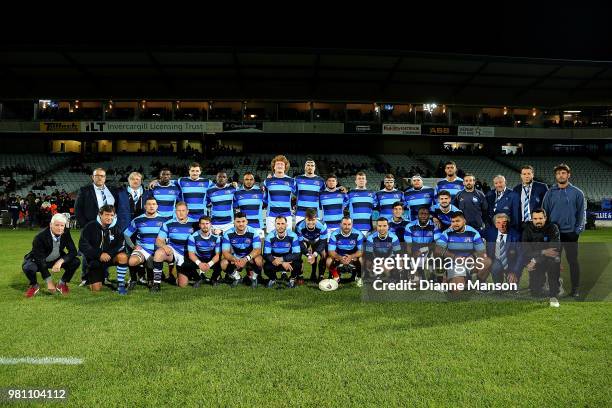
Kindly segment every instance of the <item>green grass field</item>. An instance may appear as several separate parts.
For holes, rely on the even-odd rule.
[[[578,302],[562,299],[560,309],[549,308],[545,302],[362,303],[360,290],[350,286],[328,294],[306,286],[291,290],[209,287],[180,289],[163,285],[161,295],[152,295],[142,286],[125,298],[108,291],[94,295],[73,283],[69,297],[52,296],[43,291],[34,299],[24,299],[27,282],[20,268],[23,255],[28,251],[34,231],[0,231],[1,260],[0,301],[2,316],[0,325],[1,357],[71,357],[83,359],[83,365],[0,365],[0,388],[68,388],[70,406],[340,406],[476,406],[599,407],[612,406],[612,302]],[[612,242],[612,229],[585,233],[581,242]]]

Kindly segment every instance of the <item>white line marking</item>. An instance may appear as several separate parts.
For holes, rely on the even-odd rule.
[[[83,360],[79,358],[75,358],[69,357],[65,358],[61,357],[47,357],[37,358],[33,357],[15,358],[10,358],[0,357],[0,365],[13,365],[22,364],[45,365],[79,365],[83,364]]]

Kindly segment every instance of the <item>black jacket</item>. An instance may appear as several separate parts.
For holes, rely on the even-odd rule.
[[[103,252],[108,253],[113,258],[121,251],[124,245],[124,238],[122,232],[117,224],[115,219],[109,228],[104,229],[96,217],[96,220],[90,222],[82,229],[79,244],[79,251],[84,254],[87,260],[98,260]]]
[[[93,184],[89,184],[88,186],[85,186],[80,189],[75,203],[75,215],[80,227],[83,228],[88,223],[94,220],[96,220],[99,212],[97,197]],[[117,194],[114,188],[107,186],[112,195],[115,200],[115,207],[117,204]]]
[[[538,262],[547,258],[540,252],[545,249],[552,248],[560,249],[560,234],[559,229],[556,224],[548,222],[541,228],[536,228],[532,223],[528,223],[525,227],[522,234],[523,250],[523,260],[525,264],[529,263],[532,258]]]
[[[37,265],[40,272],[48,269],[46,259],[49,254],[51,254],[53,248],[53,244],[49,226],[37,234],[34,239],[32,245],[32,250],[24,256],[24,259],[34,261]],[[73,260],[77,255],[77,250],[70,233],[70,230],[66,228],[60,238],[60,257],[64,260],[64,264],[67,264]]]

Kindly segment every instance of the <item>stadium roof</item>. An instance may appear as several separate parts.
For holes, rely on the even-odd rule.
[[[612,105],[612,62],[424,52],[387,49],[361,49],[301,47],[247,47],[188,45],[107,46],[72,45],[0,45],[0,98],[21,99],[223,99],[247,100],[252,99],[333,101],[432,102],[452,104],[544,107],[582,105]]]

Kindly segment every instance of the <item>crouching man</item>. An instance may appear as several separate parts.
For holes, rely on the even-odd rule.
[[[68,283],[80,265],[80,261],[77,256],[77,251],[69,230],[66,226],[67,220],[64,215],[58,213],[53,216],[49,226],[36,235],[33,241],[32,249],[24,258],[22,268],[29,281],[30,285],[25,294],[26,297],[31,298],[39,292],[39,287],[36,275],[38,271],[46,282],[48,290],[52,293],[56,291],[64,296],[69,292]],[[56,273],[64,268],[64,273],[56,287],[49,271]]]
[[[118,281],[123,281],[127,270],[128,259],[127,254],[123,252],[124,240],[123,234],[118,225],[115,213],[115,209],[113,205],[105,205],[100,207],[97,219],[90,222],[82,229],[79,245],[79,251],[84,254],[87,266],[87,283],[92,291],[96,292],[101,290],[104,280],[105,270],[111,266],[117,266]],[[120,286],[120,294],[128,293],[124,286]]]

